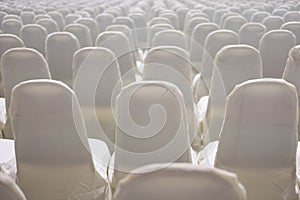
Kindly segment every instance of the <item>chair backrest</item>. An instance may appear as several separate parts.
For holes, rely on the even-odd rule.
[[[4,33],[9,34],[13,34],[17,36],[20,36],[20,31],[22,27],[22,22],[18,20],[14,19],[7,19],[2,22],[1,28],[3,32]]]
[[[264,34],[260,41],[259,49],[262,57],[263,67],[263,77],[268,78],[280,78],[282,77],[286,61],[288,57],[288,53],[291,48],[296,45],[296,39],[295,35],[291,32],[286,30],[274,30],[268,32]]]
[[[100,33],[104,32],[107,26],[111,25],[113,20],[113,16],[109,14],[103,14],[105,13],[97,15],[96,19],[98,26],[99,30],[99,34]]]
[[[103,47],[110,49],[115,55],[117,57],[122,78],[124,85],[126,85],[132,82],[134,82],[135,78],[135,69],[134,56],[130,45],[129,40],[125,34],[121,32],[109,31],[107,31],[102,33],[97,37],[96,42],[96,46]]]
[[[113,24],[117,24],[124,25],[128,26],[130,29],[134,29],[135,27],[134,21],[130,18],[128,17],[117,17],[113,19]]]
[[[290,11],[286,13],[283,15],[283,17],[285,22],[299,22],[300,20],[300,13],[297,11]]]
[[[72,61],[74,52],[78,50],[80,47],[78,39],[72,34],[68,32],[56,32],[47,36],[46,43],[46,56],[49,66],[51,74],[53,79],[62,81],[71,87],[72,85]]]
[[[229,30],[231,30],[237,33],[239,32],[241,26],[245,24],[246,22],[247,24],[247,20],[244,17],[240,16],[233,16],[226,18],[225,22],[224,20],[223,28]]]
[[[94,44],[99,33],[98,25],[95,19],[91,18],[81,18],[77,20],[76,23],[82,24],[86,26],[90,29],[92,41],[93,45]]]
[[[208,19],[201,17],[194,17],[196,18],[192,18],[188,23],[186,30],[184,30],[185,34],[186,34],[190,37],[192,33],[192,32],[196,26],[202,23],[208,23],[209,21]]]
[[[47,200],[54,199],[60,200],[67,199],[78,192],[79,193],[91,192],[97,188],[104,186],[104,180],[96,173],[89,146],[84,123],[75,93],[66,85],[59,81],[49,80],[32,80],[23,82],[14,87],[11,99],[10,112],[13,130],[15,134],[15,149],[17,165],[17,175],[18,183],[28,198],[34,200],[43,199]]]
[[[48,34],[50,34],[54,32],[58,32],[59,30],[59,28],[56,22],[57,21],[55,21],[52,19],[44,18],[46,19],[38,19],[40,20],[36,21],[36,24],[38,24],[42,26],[47,29]]]
[[[65,22],[64,18],[62,14],[56,11],[52,11],[48,12],[48,16],[49,14],[50,16],[57,24],[59,30],[62,31],[64,26],[65,26]]]
[[[156,33],[157,33],[164,30],[170,30],[175,29],[171,26],[173,25],[167,24],[157,24],[155,25],[154,25],[149,28],[148,39],[148,46],[151,47],[152,41]]]
[[[213,23],[202,23],[198,25],[194,28],[194,29],[191,36],[190,51],[190,58],[192,63],[199,63],[202,61],[203,52],[204,50],[204,46],[205,40],[209,33],[220,29],[220,28],[217,24]],[[200,65],[198,68],[198,64],[196,64],[197,67],[200,72]]]
[[[274,9],[272,12],[272,15],[277,16],[283,17],[288,11],[287,9],[277,8],[278,9]]]
[[[45,42],[48,34],[46,29],[40,25],[36,24],[27,24],[29,25],[24,25],[21,30],[21,37],[26,47],[35,49],[41,53],[45,56]]]
[[[24,194],[19,187],[14,181],[14,180],[10,178],[10,177],[5,174],[1,172],[0,173],[0,188],[1,198],[2,198],[6,200],[26,200],[26,198]]]
[[[164,13],[159,16],[165,18],[169,19],[172,25],[175,29],[178,29],[179,28],[178,19],[177,15],[174,13]]]
[[[188,199],[190,200],[207,199],[241,200],[246,200],[246,191],[235,174],[222,170],[214,168],[207,168],[181,163],[175,163],[173,164],[156,164],[150,165],[137,169],[134,174],[129,175],[118,184],[114,197],[114,200],[139,200],[137,199],[152,200],[154,199],[159,200],[171,199],[176,200]]]
[[[201,68],[201,72],[202,74],[204,79],[209,87],[210,87],[210,80],[212,75],[213,67],[213,61],[218,51],[223,47],[227,45],[231,45],[238,44],[239,42],[239,36],[235,32],[228,30],[218,30],[211,32],[206,38],[204,45],[205,49],[205,51],[203,54],[203,63]]]
[[[291,31],[296,37],[296,43],[297,45],[300,44],[300,22],[298,21],[296,22],[288,22],[283,24],[280,29]]]
[[[166,31],[161,31],[155,34],[153,39],[152,42],[152,47],[161,46],[176,46],[181,48],[185,50],[187,50],[188,46],[188,40],[184,33],[180,31],[176,30],[164,30]]]
[[[300,47],[299,45],[294,47],[289,51],[289,54],[283,75],[283,77],[282,78],[295,86],[297,90],[298,98],[299,100],[300,90],[300,81],[298,78],[300,71],[299,69],[300,65]],[[299,132],[300,130],[300,123],[298,123],[298,134]],[[300,138],[300,134],[299,133],[298,135],[298,138]]]
[[[106,48],[98,47],[86,47],[75,52],[73,59],[73,89],[77,96],[81,107],[86,124],[88,136],[93,138],[97,138],[105,141],[112,153],[113,152],[115,139],[115,120],[112,111],[116,97],[119,92],[122,85],[121,76],[117,59],[112,51]]]
[[[267,29],[267,31],[276,30],[276,29],[280,29],[280,28],[284,22],[284,19],[282,17],[278,16],[269,16],[265,18],[262,22],[262,23]]]
[[[29,11],[24,11],[23,13],[22,11],[21,17],[23,24],[24,25],[28,24],[32,24],[33,22],[34,17],[34,13]]]
[[[264,25],[260,23],[256,23],[250,22],[251,23],[247,23],[242,26],[239,31],[240,41],[241,44],[244,44],[252,46],[258,49],[259,47],[259,42],[262,36],[266,33],[267,29]]]
[[[295,195],[296,175],[296,163],[298,114],[298,101],[296,89],[293,85],[281,79],[256,79],[239,84],[228,97],[225,116],[217,152],[216,157],[215,166],[224,169],[235,172],[239,176],[247,191],[248,199],[252,200],[257,199],[273,199],[280,200],[284,196],[290,199],[296,199]]]
[[[265,11],[259,11],[261,12],[257,12],[253,14],[251,18],[251,22],[253,22],[262,23],[265,18],[269,16],[271,16],[271,14]]]
[[[73,14],[68,14],[65,18],[66,25],[75,23],[77,20],[81,18],[82,17],[78,14],[75,14],[71,13]]]
[[[166,18],[160,17],[154,17],[154,19],[153,17],[149,23],[149,25],[150,27],[158,24],[167,24],[172,25],[170,20]]]
[[[190,162],[189,140],[189,136],[187,128],[187,124],[186,113],[183,96],[179,89],[174,85],[170,83],[160,81],[146,82],[141,81],[131,84],[123,88],[120,94],[117,98],[116,105],[116,117],[117,121],[116,142],[113,182],[114,187],[118,181],[131,171],[139,167],[149,164],[171,162]]]
[[[81,49],[82,48],[85,47],[92,46],[93,42],[92,41],[90,30],[87,26],[80,24],[70,24],[64,27],[64,31],[70,32],[70,33],[74,34],[77,38],[80,44]]]
[[[1,34],[0,37],[0,57],[8,50],[12,48],[20,47],[24,47],[24,43],[23,42],[20,38],[15,35],[11,34]]]
[[[262,78],[262,62],[260,54],[258,50],[253,47],[246,45],[229,45],[222,48],[217,54],[214,61],[214,67],[211,82],[209,94],[210,97],[209,110],[207,114],[209,123],[208,137],[206,138],[212,141],[218,140],[224,117],[226,101],[228,94],[233,90],[235,86],[243,82],[248,80]]]

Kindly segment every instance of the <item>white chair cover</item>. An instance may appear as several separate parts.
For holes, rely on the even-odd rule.
[[[259,42],[262,36],[266,33],[267,29],[264,25],[260,23],[255,23],[251,22],[243,25],[239,31],[240,41],[241,44],[244,44],[252,46],[258,49],[259,47]]]

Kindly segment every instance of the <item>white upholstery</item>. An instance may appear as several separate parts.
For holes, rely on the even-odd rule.
[[[182,31],[174,30],[163,30],[165,31],[161,31],[155,34],[152,40],[152,47],[161,46],[176,46],[181,48],[185,50],[187,50],[188,44],[188,40],[184,33],[180,32]]]
[[[83,48],[75,52],[73,59],[73,88],[78,98],[86,124],[87,132],[89,137],[101,139],[106,142],[111,152],[114,150],[115,134],[115,120],[112,111],[114,105],[114,101],[122,86],[121,77],[117,60],[113,52],[108,49],[100,47],[86,47],[88,48]]]
[[[54,32],[58,32],[59,30],[59,28],[57,24],[53,19],[49,19],[45,18],[46,19],[38,19],[40,20],[36,21],[36,24],[38,24],[44,27],[45,28],[46,28],[48,34],[50,34]]]
[[[300,13],[297,11],[290,11],[286,13],[285,13],[283,17],[285,22],[296,22],[298,21],[299,23],[300,19]]]
[[[148,164],[170,162],[191,162],[189,147],[189,138],[187,126],[186,110],[184,103],[184,98],[181,92],[175,85],[166,82],[156,81],[151,82],[145,82],[133,83],[123,88],[116,102],[116,117],[117,121],[115,157],[113,181],[113,186],[129,172],[137,168]]]
[[[95,19],[89,18],[81,18],[77,20],[76,23],[82,24],[88,27],[90,30],[92,41],[93,45],[94,44],[99,33],[98,25]]]
[[[149,25],[150,27],[158,24],[167,24],[171,25],[171,21],[169,19],[161,17],[154,17],[154,19],[153,17],[149,23]]]
[[[251,22],[252,23],[247,23],[242,26],[239,31],[240,41],[241,45],[242,44],[250,45],[258,49],[259,45],[259,42],[262,36],[266,33],[267,29],[263,24],[259,23],[255,23]]]
[[[265,11],[259,11],[261,12],[257,12],[253,14],[251,18],[251,22],[255,22],[262,23],[265,18],[271,15],[271,14]]]
[[[275,30],[267,32],[262,38],[261,37],[259,48],[262,57],[263,65],[263,77],[268,78],[281,78],[283,73],[289,50],[294,46],[296,45],[296,39],[295,35],[291,32],[286,30]]]
[[[78,50],[80,47],[78,39],[72,34],[68,32],[56,32],[47,36],[46,43],[46,56],[49,66],[51,74],[53,79],[62,81],[71,87],[72,85],[72,60],[74,52]]]
[[[280,29],[281,25],[284,23],[284,19],[282,17],[278,16],[269,16],[265,18],[262,22],[262,24],[266,26],[268,32],[269,31],[279,29]]]
[[[34,79],[50,79],[51,77],[47,63],[43,56],[35,50],[27,48],[12,48],[2,55],[0,67],[1,66],[2,83],[6,105],[6,110],[8,110],[10,103],[11,92],[14,86],[23,81]],[[5,137],[9,138],[13,138],[13,134],[11,128],[10,120],[8,116],[8,120],[5,126]]]
[[[187,199],[192,200],[207,199],[242,200],[246,200],[246,192],[236,175],[219,169],[199,167],[188,164],[175,163],[177,164],[159,164],[146,166],[135,170],[134,174],[129,175],[121,181],[116,190],[114,197],[115,200],[138,200],[142,199],[147,200],[163,200],[167,199],[178,200]]]
[[[51,15],[50,16],[57,24],[59,30],[62,31],[64,26],[65,26],[65,22],[62,14],[56,11],[51,11],[47,13],[49,14],[47,15]]]
[[[126,85],[130,83],[135,81],[135,63],[134,55],[132,51],[130,46],[129,41],[125,34],[121,32],[109,31],[108,31],[101,33],[97,38],[96,42],[96,46],[103,47],[110,49],[115,55],[117,57],[122,78],[124,85]]]
[[[15,149],[17,164],[17,177],[18,183],[29,200],[37,200],[41,199],[48,200],[65,200],[65,199],[83,196],[93,199],[104,199],[104,188],[106,184],[103,178],[99,176],[95,170],[86,134],[85,126],[83,120],[77,99],[74,92],[66,85],[61,82],[52,80],[31,80],[19,84],[13,89],[10,108],[10,113],[13,130],[15,134]]]
[[[3,33],[8,34],[13,34],[17,36],[20,36],[20,31],[22,27],[22,22],[18,21],[20,20],[12,19],[7,19],[2,22],[1,28],[3,32]]]
[[[82,17],[78,14],[68,14],[65,18],[66,25],[75,23],[79,18],[80,18]]]
[[[46,29],[40,25],[34,24],[27,24],[29,25],[24,25],[21,30],[21,37],[26,47],[35,49],[37,50],[45,56],[45,42],[48,34]]]
[[[96,17],[97,25],[98,23],[99,33],[100,33],[104,32],[107,26],[111,25],[113,20],[113,16],[109,14],[100,14]]]
[[[204,46],[205,47],[205,51],[203,55],[203,63],[201,69],[201,73],[208,86],[210,87],[211,78],[213,69],[213,61],[215,57],[215,56],[220,49],[225,46],[228,45],[238,44],[239,42],[239,37],[235,32],[228,30],[218,30],[211,32],[207,37]]]
[[[186,34],[190,37],[192,33],[192,32],[196,26],[202,23],[208,23],[209,21],[208,19],[201,17],[194,17],[196,18],[192,18],[188,23],[186,30],[184,30],[185,34]]]
[[[5,199],[6,200],[26,200],[26,198],[24,194],[15,182],[11,178],[4,174],[5,173],[0,172],[0,190],[1,198]]]
[[[205,40],[209,33],[210,33],[219,29],[219,27],[217,24],[211,23],[202,23],[198,25],[194,28],[194,29],[191,36],[190,51],[190,58],[192,63],[197,67],[198,71],[200,71],[200,62],[201,64],[204,48],[204,46]]]
[[[282,78],[288,82],[293,84],[296,88],[297,90],[298,98],[299,100],[300,88],[300,81],[298,77],[299,77],[300,69],[299,71],[300,63],[300,45],[293,47],[289,52],[288,58],[285,67],[284,71],[283,76]],[[298,123],[298,134],[299,132],[300,130],[300,123]],[[300,138],[300,134],[299,133],[298,135],[298,138]]]
[[[248,80],[262,78],[262,62],[260,54],[258,50],[253,47],[246,45],[229,45],[222,48],[217,54],[215,58],[211,86],[209,91],[210,95],[209,113],[207,113],[209,123],[208,136],[207,140],[213,141],[218,140],[222,124],[224,118],[226,99],[229,93],[233,90],[235,86],[243,82]]]
[[[161,32],[159,31],[170,30],[175,29],[171,26],[173,25],[167,24],[157,24],[152,26],[151,26],[148,31],[149,31],[148,36],[148,46],[151,47],[153,39],[156,33]]]
[[[64,31],[70,32],[70,33],[74,34],[77,38],[80,44],[81,49],[82,48],[85,47],[92,46],[93,42],[92,41],[90,30],[87,26],[80,24],[70,24],[64,27]]]
[[[281,27],[281,29],[291,31],[296,37],[296,41],[297,45],[300,44],[300,22],[286,22],[288,23],[284,23]]]
[[[233,16],[226,18],[226,20],[224,22],[223,28],[226,29],[231,30],[237,33],[239,32],[241,26],[245,24],[246,22],[247,24],[247,20],[244,17],[240,16]]]
[[[286,199],[297,199],[295,190],[296,178],[296,156],[297,146],[298,100],[296,90],[294,86],[281,79],[259,79],[245,82],[237,86],[228,97],[225,118],[223,126],[216,156],[215,166],[236,173],[245,187],[247,191],[248,200],[267,199],[277,200]]]
[[[23,24],[23,25],[32,24],[33,22],[34,17],[34,13],[33,12],[25,11],[23,13],[22,11],[21,17]]]

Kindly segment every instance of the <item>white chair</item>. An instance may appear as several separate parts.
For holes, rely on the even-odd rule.
[[[96,19],[98,26],[99,30],[99,34],[100,33],[104,32],[107,26],[111,25],[113,20],[113,16],[109,14],[100,14],[98,15],[97,15]]]
[[[274,9],[272,12],[272,15],[277,16],[283,17],[288,11],[287,9],[277,8],[278,9]]]
[[[132,51],[131,46],[129,42],[129,40],[125,34],[121,32],[107,31],[102,33],[97,37],[96,42],[96,46],[103,47],[110,49],[114,53],[118,60],[120,70],[124,86],[130,83],[135,81],[136,66],[135,61],[134,54]]]
[[[35,49],[41,53],[45,56],[45,42],[48,34],[46,29],[40,25],[34,24],[27,24],[29,25],[24,25],[21,30],[21,37],[26,47]]]
[[[181,48],[185,50],[187,50],[188,46],[188,40],[184,33],[180,31],[176,30],[163,30],[165,31],[161,31],[155,34],[152,41],[152,47],[161,46],[176,46]]]
[[[280,28],[284,22],[284,19],[282,17],[278,16],[269,16],[265,18],[262,22],[262,24],[266,26],[268,32],[269,31],[279,29],[280,29]]]
[[[190,57],[191,61],[195,66],[198,70],[199,73],[200,71],[200,70],[203,54],[204,50],[204,46],[205,40],[209,33],[220,29],[220,28],[217,24],[213,23],[202,23],[198,25],[194,28],[194,29],[191,36],[190,51]]]
[[[14,87],[11,98],[10,113],[13,129],[15,136],[15,148],[17,167],[17,178],[19,186],[24,192],[28,199],[35,200],[43,199],[50,200],[80,199],[84,197],[87,199],[104,199],[106,183],[102,177],[96,172],[91,154],[85,128],[78,101],[74,92],[66,85],[59,81],[49,80],[32,80],[23,82]]]
[[[227,45],[231,45],[238,44],[239,42],[239,37],[235,32],[228,30],[218,30],[211,32],[207,37],[204,44],[205,50],[203,53],[203,62],[200,70],[203,77],[209,88],[210,86],[210,82],[212,74],[213,68],[213,61],[218,51],[223,47]]]
[[[300,83],[298,78],[297,78],[299,73],[300,73],[299,69],[300,63],[300,45],[293,47],[289,52],[288,58],[286,63],[284,71],[283,76],[282,78],[295,86],[297,90],[298,98],[299,100],[300,88]],[[300,123],[298,123],[298,134],[299,132],[300,130]],[[299,134],[298,135],[298,139],[300,139],[300,134]]]
[[[131,18],[127,17],[117,17],[113,19],[113,24],[125,25],[131,29],[135,29],[135,25],[133,20]]]
[[[148,47],[151,47],[152,41],[156,33],[157,33],[164,30],[170,30],[175,29],[169,24],[158,24],[151,26],[148,31],[149,31],[148,36]]]
[[[20,31],[22,27],[22,22],[18,20],[14,19],[7,19],[2,22],[1,28],[3,32],[3,33],[8,34],[13,34],[17,36],[20,36]]]
[[[171,162],[191,162],[191,156],[189,146],[189,137],[187,125],[186,111],[183,96],[179,89],[174,85],[170,83],[160,81],[146,82],[141,82],[133,83],[123,88],[120,94],[117,98],[115,112],[117,121],[116,140],[113,180],[114,188],[118,182],[134,169],[149,164]]]
[[[18,37],[12,34],[0,34],[0,57],[8,50],[12,48],[23,47],[24,47],[24,44],[22,40]],[[3,87],[2,85],[2,81],[1,81],[0,86],[0,96],[3,97],[4,97]],[[0,76],[0,79],[2,80],[2,76]]]
[[[1,198],[5,199],[6,200],[26,200],[26,198],[24,194],[16,183],[9,177],[5,174],[1,172],[0,173],[0,188]]]
[[[53,79],[62,81],[68,85],[68,86],[72,87],[72,63],[73,55],[80,47],[78,39],[72,34],[68,32],[56,32],[47,36],[46,43],[46,58],[48,62],[51,74]]]
[[[300,13],[297,11],[290,11],[286,13],[285,13],[283,17],[285,22],[299,22],[300,20]]]
[[[162,14],[159,16],[170,20],[172,26],[176,29],[177,29],[179,28],[178,19],[177,15],[174,13],[166,13]]]
[[[49,15],[45,14],[37,14],[39,15],[35,15],[33,21],[35,24],[38,20],[43,19],[51,19],[51,17]]]
[[[209,106],[206,114],[208,119],[207,119],[209,126],[207,133],[203,133],[207,136],[206,141],[214,141],[219,139],[219,135],[224,117],[225,110],[226,98],[236,85],[248,80],[262,78],[262,62],[260,54],[258,50],[253,47],[246,45],[229,45],[222,48],[217,54],[214,61],[214,66],[209,93]]]
[[[82,17],[78,14],[69,14],[65,17],[65,21],[66,25],[75,23],[77,20],[81,18]]]
[[[265,18],[269,16],[271,16],[271,14],[265,11],[259,11],[261,12],[257,12],[253,14],[251,18],[251,22],[253,22],[262,23]]]
[[[52,11],[48,12],[48,14],[57,24],[59,30],[62,31],[65,25],[65,21],[62,14],[56,11]]]
[[[137,13],[128,14],[130,15],[128,16],[134,21],[136,29],[133,30],[134,34],[136,35],[137,43],[137,47],[139,48],[143,48],[147,47],[148,32],[147,29],[147,23],[144,15]]]
[[[149,23],[149,25],[150,27],[158,24],[167,24],[171,25],[171,21],[169,19],[161,17],[154,17],[154,19],[153,17]]]
[[[222,170],[214,168],[207,168],[179,163],[175,163],[173,164],[155,164],[143,167],[136,170],[125,178],[118,184],[114,197],[115,200],[137,200],[141,199],[148,200],[154,200],[152,199],[161,200],[169,199],[178,200],[187,199],[191,200],[206,199],[242,200],[246,200],[246,191],[235,174]]]
[[[196,18],[192,18],[188,23],[186,30],[184,30],[185,34],[190,37],[192,33],[192,32],[196,26],[202,23],[208,23],[209,21],[208,19],[201,17],[194,17]]]
[[[238,33],[242,25],[243,25],[248,22],[247,21],[244,17],[240,16],[233,16],[226,18],[226,20],[224,22],[223,28],[229,30],[231,30],[237,33]]]
[[[26,12],[22,12],[21,17],[23,24],[23,25],[32,24],[33,22],[34,17],[34,13],[32,12],[26,11],[28,12],[24,11]]]
[[[66,26],[65,26],[63,30],[67,32],[69,32],[75,35],[77,38],[80,44],[81,49],[82,48],[85,47],[92,46],[93,42],[92,41],[90,30],[89,28],[84,25],[80,24],[70,24]]]
[[[8,111],[10,103],[11,92],[14,86],[23,81],[34,79],[50,79],[51,77],[47,63],[43,56],[35,50],[27,48],[13,48],[7,51],[2,55],[1,60],[1,65],[2,85],[4,93],[6,109]],[[9,115],[7,121],[5,125],[4,134],[6,138],[13,138],[13,134],[11,128],[10,118]]]
[[[236,173],[240,180],[246,188],[248,200],[267,199],[277,200],[288,199],[299,199],[296,195],[296,163],[298,115],[298,100],[296,90],[294,86],[281,79],[259,79],[245,82],[237,86],[228,97],[225,116],[217,152],[216,157],[215,166]]]
[[[259,23],[255,23],[251,22],[243,25],[239,31],[240,43],[252,46],[258,49],[259,47],[259,42],[262,36],[267,32],[267,29],[263,24]]]
[[[250,8],[248,9],[247,9],[242,12],[242,16],[244,16],[248,21],[252,21],[251,20],[252,15],[256,13],[258,11],[256,9]]]
[[[90,29],[92,41],[93,45],[94,44],[99,33],[98,25],[95,19],[91,18],[81,18],[77,20],[76,23],[82,24],[86,26]]]
[[[50,34],[54,32],[58,32],[59,30],[59,28],[57,24],[53,19],[49,19],[45,18],[46,19],[40,19],[36,21],[36,24],[38,24],[44,27],[45,28],[46,28],[48,34]]]
[[[263,77],[266,78],[280,78],[282,77],[286,61],[288,57],[288,53],[291,48],[296,45],[296,39],[295,35],[291,32],[286,30],[275,30],[267,32],[262,38],[261,37],[259,48],[262,57],[263,65]]]
[[[296,37],[296,41],[297,45],[300,44],[300,22],[289,22],[285,23],[282,25],[280,29],[291,31]]]
[[[112,111],[114,105],[114,101],[122,86],[121,76],[117,59],[112,51],[106,48],[98,47],[86,47],[75,52],[73,59],[73,89],[78,98],[86,124],[87,132],[89,137],[101,139],[106,142],[111,152],[114,152],[115,138],[115,120]]]

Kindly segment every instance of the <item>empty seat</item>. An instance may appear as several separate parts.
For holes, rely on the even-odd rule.
[[[38,19],[40,20],[36,21],[36,24],[38,24],[42,26],[46,29],[48,34],[50,34],[54,32],[58,32],[59,30],[59,28],[57,24],[53,19],[49,19],[45,18],[46,19]]]
[[[5,174],[1,172],[0,173],[0,188],[1,198],[3,198],[6,200],[26,200],[26,198],[24,194],[19,187],[14,181],[14,180],[9,177]]]
[[[28,24],[32,24],[33,22],[34,17],[34,13],[32,12],[26,11],[28,12],[22,12],[21,17],[23,24],[24,25]]]
[[[117,59],[112,51],[106,48],[98,47],[86,47],[75,52],[73,59],[73,88],[78,98],[86,124],[87,132],[89,137],[101,139],[106,142],[111,152],[114,152],[115,138],[115,120],[112,111],[117,94],[119,94],[122,84],[121,77],[118,64]]]
[[[114,17],[113,24],[116,24],[125,25],[131,29],[134,29],[135,27],[134,21],[130,18],[128,17],[116,17],[115,19]]]
[[[213,61],[215,57],[215,56],[220,49],[225,46],[228,45],[238,44],[239,42],[239,37],[235,32],[228,30],[218,30],[211,32],[207,37],[204,46],[205,47],[205,51],[203,54],[203,62],[200,70],[203,77],[209,88],[210,86],[210,82],[212,74],[213,68]]]
[[[162,14],[159,16],[170,20],[172,26],[176,29],[177,29],[179,28],[178,19],[177,15],[174,13],[166,13]]]
[[[40,15],[35,15],[33,21],[35,24],[38,20],[43,19],[51,19],[51,17],[49,15],[45,14],[38,14]]]
[[[45,56],[45,44],[46,38],[48,34],[46,29],[40,25],[34,24],[27,24],[29,25],[24,25],[21,30],[21,37],[26,47],[35,49],[41,53]]]
[[[161,46],[176,46],[181,48],[185,50],[187,50],[188,44],[188,40],[184,33],[180,32],[182,31],[172,30],[163,30],[165,31],[161,31],[155,34],[153,39],[152,42],[152,47]]]
[[[250,22],[252,23],[247,23],[243,25],[239,31],[240,43],[252,46],[258,49],[259,47],[259,42],[262,36],[267,32],[267,28],[263,25],[260,23],[256,23]]]
[[[204,46],[205,40],[209,33],[213,32],[214,31],[219,30],[219,26],[217,24],[213,23],[202,23],[198,25],[194,28],[194,29],[191,36],[190,51],[190,57],[191,61],[197,69],[199,73],[200,71],[201,63],[204,50]]]
[[[281,27],[281,29],[291,31],[296,37],[296,43],[299,44],[300,44],[300,22],[286,22],[288,23],[284,23]]]
[[[126,85],[130,83],[135,81],[135,73],[136,73],[134,53],[132,51],[131,46],[129,42],[129,40],[125,34],[121,32],[107,31],[102,33],[97,37],[96,42],[96,46],[103,47],[110,49],[114,53],[118,60],[120,70],[122,78],[124,85]]]
[[[15,136],[15,148],[17,167],[17,178],[19,186],[24,192],[28,199],[35,200],[43,199],[46,200],[64,200],[70,198],[104,199],[104,188],[106,184],[103,178],[96,172],[88,142],[84,123],[75,93],[66,85],[61,82],[52,80],[33,80],[20,83],[13,88],[11,100],[10,113],[13,129]]]
[[[9,108],[10,102],[11,92],[14,86],[23,81],[34,79],[50,79],[51,77],[47,63],[43,56],[35,50],[27,48],[12,48],[4,53],[1,58],[1,67],[2,83],[6,105],[6,110],[10,109]],[[8,115],[8,119],[5,126],[5,137],[9,138],[13,138],[13,134],[11,128],[10,118]]]
[[[77,20],[81,18],[82,17],[78,14],[69,14],[65,17],[65,21],[66,25],[75,23]]]
[[[20,47],[24,47],[24,44],[22,40],[18,37],[14,35],[10,34],[0,34],[0,57],[8,50],[12,48]],[[4,95],[2,83],[3,82],[1,81],[0,90],[0,96],[3,97],[4,97]],[[2,81],[2,79],[0,75],[0,77]]]
[[[4,33],[9,34],[13,34],[17,36],[20,36],[20,31],[22,27],[22,22],[18,21],[20,20],[12,19],[7,19],[2,22],[1,28],[3,32]]]
[[[153,17],[149,23],[149,25],[150,27],[158,24],[170,24],[171,26],[171,21],[169,19],[161,17],[154,17],[154,19]]]
[[[147,32],[148,34],[147,27],[147,23],[145,18],[146,17],[141,14],[135,13],[134,14],[130,14],[129,17],[134,21],[135,25],[136,28],[133,31],[136,36],[137,43],[137,47],[142,48],[148,47],[147,46],[147,41],[148,37]]]
[[[300,62],[300,47],[299,45],[294,47],[289,51],[289,53],[286,65],[285,64],[285,69],[282,78],[295,86],[297,90],[298,98],[299,100],[300,88],[299,76],[300,70],[299,72]],[[298,123],[298,139],[300,139],[300,123]]]
[[[113,16],[109,14],[100,14],[98,15],[97,15],[96,19],[98,26],[99,30],[99,34],[100,33],[104,32],[107,26],[111,25],[113,20]]]
[[[262,24],[266,26],[268,32],[269,31],[279,29],[280,29],[280,28],[284,22],[284,19],[282,17],[278,16],[269,16],[265,18],[262,22]]]
[[[156,33],[157,33],[164,30],[170,30],[174,28],[169,24],[156,24],[158,25],[154,25],[150,27],[148,31],[149,31],[148,36],[148,46],[151,47],[152,41]]]
[[[81,18],[77,20],[76,23],[82,24],[86,26],[90,29],[92,41],[93,45],[94,44],[97,37],[99,33],[98,25],[95,19],[89,18]]]
[[[251,18],[251,22],[253,22],[262,23],[265,18],[271,15],[269,14],[271,13],[269,13],[265,11],[260,11],[262,12],[257,12],[253,14]]]
[[[300,13],[297,11],[290,11],[286,13],[285,13],[283,17],[285,22],[299,22],[300,20]]]
[[[152,199],[161,200],[169,199],[178,200],[187,199],[191,200],[206,199],[242,200],[246,200],[246,191],[235,174],[215,168],[205,168],[188,164],[176,163],[172,164],[159,164],[146,166],[136,170],[121,181],[116,190],[114,197],[115,200],[137,200],[141,199],[148,200],[154,200]]]
[[[48,14],[57,24],[59,30],[62,31],[65,25],[65,21],[62,14],[56,11],[52,11],[48,12]]]
[[[93,42],[92,41],[90,30],[89,28],[84,25],[80,24],[70,24],[64,27],[64,31],[69,32],[75,35],[77,38],[80,44],[81,49],[82,48],[85,47],[92,46]]]
[[[209,94],[210,96],[210,107],[208,113],[207,113],[209,125],[208,134],[206,139],[212,141],[218,140],[222,124],[224,118],[226,98],[236,85],[248,80],[262,78],[262,62],[260,54],[258,50],[253,47],[246,45],[229,45],[222,48],[217,54],[214,61],[214,66]]]
[[[56,32],[47,36],[46,43],[46,56],[49,66],[51,74],[53,79],[62,81],[71,87],[72,85],[72,63],[73,55],[80,47],[80,45],[78,39],[72,34],[68,32]]]
[[[288,199],[297,199],[295,188],[296,182],[296,169],[297,131],[298,115],[297,110],[298,102],[296,90],[294,86],[281,79],[259,79],[245,82],[237,86],[228,97],[225,116],[217,152],[216,157],[215,166],[236,173],[247,190],[247,200],[267,199],[280,200],[284,197]]]
[[[296,39],[295,35],[291,32],[286,30],[274,30],[268,32],[261,38],[260,42],[259,49],[261,53],[263,64],[263,77],[268,78],[280,78],[282,77],[286,61],[288,57],[288,53],[291,48],[296,45]]]
[[[197,18],[193,18],[189,21],[187,26],[185,30],[184,29],[185,34],[186,34],[190,37],[192,33],[192,32],[196,26],[202,23],[206,23],[210,22],[205,18],[201,17],[195,17]]]
[[[237,33],[239,32],[241,26],[245,24],[246,22],[247,24],[247,20],[244,17],[240,16],[233,16],[226,18],[225,22],[224,20],[223,28],[229,30],[231,30]]]
[[[143,82],[133,83],[123,88],[120,94],[117,98],[115,112],[117,121],[116,140],[114,167],[113,186],[127,174],[138,167],[154,163],[177,162],[190,162],[189,139],[187,127],[187,119],[185,114],[186,113],[183,96],[179,89],[174,84],[158,81],[153,82]]]

